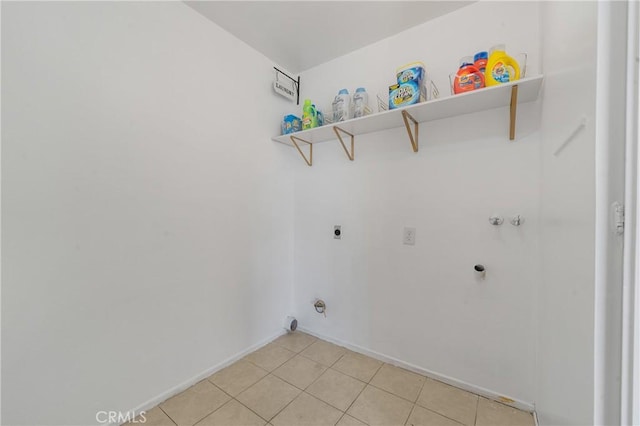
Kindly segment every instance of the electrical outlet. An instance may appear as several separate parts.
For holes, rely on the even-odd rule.
[[[334,228],[334,239],[341,239],[341,226],[339,225],[335,225]]]
[[[406,245],[415,245],[416,229],[414,228],[406,227],[404,228],[403,239],[403,243]]]

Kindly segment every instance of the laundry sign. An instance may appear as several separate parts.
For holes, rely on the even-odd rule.
[[[276,70],[275,77],[273,83],[273,87],[275,92],[288,99],[292,101],[297,101],[298,97],[298,82],[289,76],[283,73],[279,70],[274,68]]]
[[[273,83],[274,90],[279,94],[293,101],[297,100],[296,99],[296,94],[295,83],[290,80],[278,79],[277,75],[276,73],[276,78]]]

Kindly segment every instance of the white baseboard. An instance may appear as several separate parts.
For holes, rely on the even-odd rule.
[[[422,375],[451,385],[501,403],[507,405],[523,410],[534,413],[535,419],[535,406],[531,403],[507,397],[494,391],[472,384],[429,370],[414,365],[378,352],[374,351],[318,333],[312,330],[299,326],[299,330],[319,338],[347,348],[353,351],[408,370]]]
[[[279,333],[275,334],[268,338],[261,341],[213,366],[155,397],[139,405],[133,409],[126,412],[134,412],[136,417],[143,411],[147,411],[190,387],[242,358],[252,352],[264,346],[287,332],[283,329]],[[109,424],[109,426],[118,426],[118,424]]]

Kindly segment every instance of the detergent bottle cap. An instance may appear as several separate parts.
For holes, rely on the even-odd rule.
[[[460,59],[460,68],[465,67],[463,66],[473,65],[473,58],[470,56],[466,56]]]
[[[504,52],[506,49],[506,48],[505,44],[496,44],[498,45],[494,45],[490,50],[490,53],[496,52],[496,51],[500,52]]]
[[[348,95],[349,93],[347,89],[341,89],[338,94],[340,95],[344,95],[344,94]]]
[[[356,93],[366,92],[365,88],[360,87],[356,89]]]
[[[482,51],[477,53],[474,55],[474,62],[479,60],[482,59],[488,59],[488,52],[486,51]]]

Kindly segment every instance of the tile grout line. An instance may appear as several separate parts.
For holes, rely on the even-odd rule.
[[[291,359],[297,355],[298,354],[292,351],[290,351],[288,352],[292,352],[294,355],[290,357],[280,364],[278,365],[272,370],[271,371],[255,363],[250,360],[246,359],[246,361],[252,363],[253,365],[258,367],[261,368],[266,371],[270,374],[277,369],[283,365]],[[282,348],[285,349],[287,348]]]
[[[344,414],[346,414],[346,411],[343,411],[341,408],[337,407],[326,401],[317,396],[314,395],[306,391],[302,391],[305,393],[310,396],[315,398],[330,406],[336,409]],[[365,386],[366,388],[366,384],[365,382]]]
[[[418,407],[425,410],[430,412],[447,419],[461,426],[474,426],[472,425],[466,425],[456,420],[446,416],[445,415],[433,410],[434,409],[427,408],[417,404],[414,404],[414,410],[416,406],[417,407]],[[412,412],[414,411],[412,408]]]
[[[346,414],[346,413],[343,412],[342,415],[335,424],[334,426],[338,424],[343,419]]]
[[[307,389],[321,377],[326,373],[326,371],[330,369],[330,367],[328,367],[318,362],[304,356],[299,353],[296,356],[300,356],[305,359],[315,363],[315,364],[319,365],[325,369],[321,374],[308,385],[303,389],[292,383],[291,383],[284,378],[278,376],[274,374],[273,373],[274,376],[299,389],[304,392]],[[294,356],[289,360],[287,362],[296,357]]]
[[[424,376],[420,376],[423,377],[425,379],[422,384],[420,391],[418,393],[418,397],[417,395],[415,402],[414,400],[414,404],[417,404],[417,402],[424,389],[428,379]]]
[[[360,395],[367,385],[367,383],[332,368],[332,367],[340,361],[347,353],[345,347],[345,352],[340,355],[325,371],[316,381],[329,370],[337,372],[360,382],[365,385],[348,407],[344,411],[323,400],[321,400],[330,406],[335,408],[342,412],[342,416],[337,420],[336,424],[340,422],[344,417],[347,413],[348,409],[350,408]],[[314,395],[304,392],[312,396]],[[315,397],[318,399],[320,398]],[[376,373],[377,375],[377,370]]]
[[[346,415],[348,411],[358,399],[370,383],[370,382],[373,378],[377,374],[384,364],[383,362],[378,368],[371,378],[368,382],[365,382],[365,386],[363,388],[360,392],[345,411],[345,415]],[[354,416],[351,416],[362,422],[366,424],[369,424],[364,421]]]
[[[302,353],[303,352],[309,348],[309,347],[318,342],[322,342],[327,343],[334,346],[338,348],[342,348],[344,350],[332,364],[327,367],[330,368],[338,362],[349,350],[346,348],[318,338],[317,337],[315,341],[300,352],[299,355],[308,359],[324,366],[326,366],[326,365],[315,360],[307,356]]]
[[[301,395],[303,393],[317,400],[338,411],[342,414],[338,419],[334,425],[338,423],[346,413],[339,408],[334,406],[331,404],[321,399],[320,398],[305,391],[302,391]]]
[[[244,404],[236,398],[233,398],[233,399],[253,413],[261,419],[268,423],[269,423],[269,420],[263,419],[265,418],[261,416],[249,407]]]
[[[304,389],[301,390],[304,392],[321,378],[330,368],[326,366],[325,370]],[[316,363],[323,366],[324,368],[325,366],[319,363]]]
[[[365,383],[368,384],[369,384],[373,377],[366,382],[357,377],[354,376],[350,374],[337,369],[338,368],[329,367],[334,370],[338,372],[355,379]],[[374,373],[374,377],[376,375],[379,370],[382,366],[382,365],[375,370],[377,371]],[[381,363],[384,364],[384,362]]]
[[[462,388],[443,381],[439,379],[423,375],[427,380],[431,380],[450,387],[463,392],[476,396],[478,399],[482,398],[487,400],[507,407],[524,413],[533,414],[533,411],[529,411],[524,409],[517,408],[517,407],[501,401],[488,396],[485,396]],[[419,373],[413,373],[420,375]]]
[[[330,368],[341,359],[344,354],[341,354],[336,361],[335,361],[329,366],[311,358],[309,356],[305,355],[301,352],[297,355],[299,355],[304,358],[317,363],[324,366],[328,368]]]
[[[227,404],[233,399],[234,399],[232,396],[216,385],[210,382],[207,377],[207,379],[202,380],[204,381],[205,380],[217,389],[224,393],[224,394],[230,398],[230,399],[226,401],[217,408],[207,414],[203,417],[196,421],[192,426],[195,426],[207,417],[212,414],[216,412],[226,405]]]
[[[336,423],[337,424],[346,414],[346,412],[353,404],[364,390],[369,383],[382,367],[383,363],[381,364],[368,382],[363,382],[363,381],[349,375],[341,372],[332,368],[341,359],[348,354],[348,350],[344,350],[346,351],[339,357],[336,360],[331,366],[326,368],[324,372],[309,385],[304,389],[302,389],[271,373],[268,373],[275,377],[280,379],[289,384],[293,386],[297,389],[301,390],[301,393],[298,395],[284,407],[271,418],[268,422],[270,422],[289,406],[294,401],[299,398],[302,393],[304,393],[328,405],[329,406],[334,408],[343,413]],[[318,398],[304,390],[307,389],[330,369],[337,372],[338,372],[366,384],[363,388],[345,411],[343,411],[339,408],[335,407],[327,402]],[[304,349],[299,353],[296,354],[325,367],[324,365],[315,361],[300,354]],[[284,362],[286,363],[288,361],[288,360]],[[294,357],[290,358],[291,359]]]
[[[416,399],[413,403],[413,405],[408,417],[405,422],[405,426],[407,426],[407,424],[409,420],[411,417],[411,415],[414,411],[416,406],[418,406],[417,404],[417,400],[419,399],[421,394],[424,389],[426,382],[427,378],[423,376],[420,377],[424,377],[425,380],[423,380],[420,390],[417,395]]]
[[[337,420],[336,424],[340,422],[342,418],[346,415],[346,410],[344,411],[340,408],[339,408],[324,400],[306,391],[309,388],[323,376],[327,371],[331,370],[340,374],[342,374],[359,382],[364,384],[363,391],[365,387],[366,388],[367,383],[353,377],[345,374],[339,371],[332,368],[332,366],[336,364],[346,353],[342,353],[331,366],[327,367],[325,371],[304,390],[303,392],[315,398],[336,409],[342,413],[342,416]],[[363,390],[361,390],[356,397],[356,400],[362,391]],[[317,362],[318,361],[310,360],[319,364],[325,366]],[[350,408],[350,404],[346,409]]]
[[[318,380],[330,369],[334,371],[342,374],[346,374],[331,368],[346,354],[341,354],[331,366],[327,366],[303,355],[302,356],[302,351],[296,354],[325,368],[325,370],[305,388],[303,389],[294,384],[287,381],[287,380],[276,375],[272,372],[267,374],[271,374],[275,377],[280,379],[313,397],[319,399],[313,395],[305,391]],[[347,376],[359,381],[362,382],[362,381],[354,377],[347,375]],[[285,363],[296,357],[295,356],[286,361]],[[274,372],[284,364],[273,370]],[[321,400],[331,406],[333,406],[325,401]],[[340,411],[343,411],[337,407],[334,407]]]
[[[309,395],[313,397],[313,395],[309,394],[304,390],[280,377],[272,373],[274,371],[283,365],[287,362],[292,359],[297,355],[299,355],[299,353],[295,353],[297,354],[295,355],[277,367],[271,372],[270,372],[265,376],[261,379],[260,378],[259,382],[270,375],[292,386],[296,389],[300,391],[300,393],[295,397],[280,410],[272,417],[266,421],[269,423],[278,415],[285,409],[303,393],[307,393]],[[326,370],[325,371],[318,377],[322,376]],[[260,416],[259,417],[263,419],[265,418],[261,416]],[[248,389],[255,384],[252,384]],[[317,363],[318,364],[322,365],[323,364]]]
[[[415,403],[414,403],[411,409],[408,417],[404,423],[405,426],[409,426],[408,423],[408,422],[411,417],[411,416],[415,409],[416,405]]]
[[[283,411],[301,395],[304,391],[302,391],[288,403],[273,416],[268,420],[268,424],[269,423]],[[278,376],[273,376],[276,377]],[[298,389],[300,388],[295,388]]]
[[[159,403],[157,406],[172,422],[173,423],[177,426],[177,423],[172,419],[174,418],[170,418],[172,417],[162,409],[162,406],[161,408]],[[151,410],[150,408],[149,412]]]
[[[474,421],[474,426],[477,424],[478,412],[479,403],[480,399],[478,396],[476,402],[476,407]]]
[[[270,342],[268,343],[273,343],[279,346],[288,350],[296,353],[299,354],[313,344],[320,340],[314,336],[309,335],[305,333],[303,334],[312,337],[314,340],[299,351],[296,351],[287,347],[282,345],[282,344],[276,342],[276,341],[284,336],[286,336],[286,334],[278,337]]]
[[[267,423],[271,423],[269,419],[266,419],[249,407],[243,403],[236,397],[232,397],[232,399],[236,401],[263,420],[267,422]],[[280,378],[268,372],[267,375],[266,375],[242,391],[238,393],[238,396],[256,384],[270,375],[274,377],[279,379]],[[278,411],[278,413],[276,415],[280,413]]]
[[[418,400],[428,380],[431,380],[459,389],[454,386],[446,384],[446,383],[435,380],[425,376],[422,376],[426,379],[423,384],[422,388],[414,405],[434,413],[438,415],[446,418],[459,424],[464,426],[464,424],[433,409],[422,405],[417,403],[417,399]],[[477,397],[477,400],[479,400],[479,395],[460,389],[465,392],[469,393]],[[477,403],[476,405],[476,417],[477,415]],[[473,425],[475,426],[475,420]]]
[[[301,389],[296,386],[277,376],[272,372],[279,368],[287,362],[292,359],[314,343],[320,339],[315,338],[317,339],[304,348],[299,352],[292,351],[274,342],[278,339],[274,339],[271,343],[290,351],[294,353],[294,355],[275,368],[271,371],[265,370],[269,373],[258,381],[258,382],[271,375],[276,378],[281,380],[290,385],[301,391],[301,392],[288,403],[280,410],[269,419],[266,419],[267,423],[271,423],[272,420],[276,417],[303,393],[305,393],[303,389]],[[263,368],[254,363],[247,359],[247,361],[258,367]],[[262,419],[265,418],[254,412],[257,415]],[[248,389],[256,384],[253,384],[246,389]],[[253,412],[250,408],[248,409]],[[321,365],[323,364],[317,363]],[[321,375],[325,373],[323,372]],[[244,404],[241,405],[245,406]]]
[[[244,361],[249,363],[255,367],[260,369],[266,372],[266,374],[255,382],[251,384],[244,389],[242,389],[235,397],[221,388],[220,389],[224,392],[232,398],[230,399],[237,402],[241,405],[246,408],[260,418],[264,420],[264,418],[247,406],[237,399],[238,394],[239,395],[266,377],[271,373],[254,364],[249,361]],[[217,386],[217,385],[208,379],[214,375],[206,379],[214,385]],[[242,359],[237,361],[233,365],[242,360]],[[225,406],[228,402],[224,404]]]
[[[415,406],[417,406],[423,409],[431,412],[445,418],[454,422],[462,426],[474,426],[472,425],[465,425],[459,421],[445,415],[430,408],[428,408],[418,404],[415,404]]]
[[[285,379],[278,376],[274,375],[273,376],[281,380],[290,385],[303,392],[314,383],[329,369],[327,368],[322,374],[309,385],[308,384],[307,388],[303,389],[294,384],[289,382]]]
[[[217,389],[224,393],[226,395],[232,398],[229,394],[214,384],[209,381],[208,378],[205,378],[179,394],[174,396],[174,397],[184,393],[189,389],[204,381],[206,381]],[[196,421],[192,426],[194,426],[205,418],[212,414],[225,405],[230,401],[228,400],[220,406]],[[160,403],[156,406],[161,409],[170,419],[177,426],[177,422],[167,413],[160,407]],[[172,399],[173,397],[166,400]]]
[[[416,401],[411,401],[411,400],[404,397],[396,394],[388,390],[372,384],[370,383],[367,384],[372,387],[382,391],[390,394],[403,400],[415,405],[416,403]]]
[[[344,413],[343,417],[348,414],[348,411],[353,405],[364,391],[365,390],[367,386],[366,385],[368,384],[365,384],[365,385],[361,391],[360,391],[356,397],[347,408],[344,412]],[[351,416],[362,422],[368,425],[369,424],[360,419],[354,416]]]
[[[340,355],[329,367],[330,368],[331,368],[336,364],[346,355],[347,355],[347,350],[345,347],[345,352]]]

